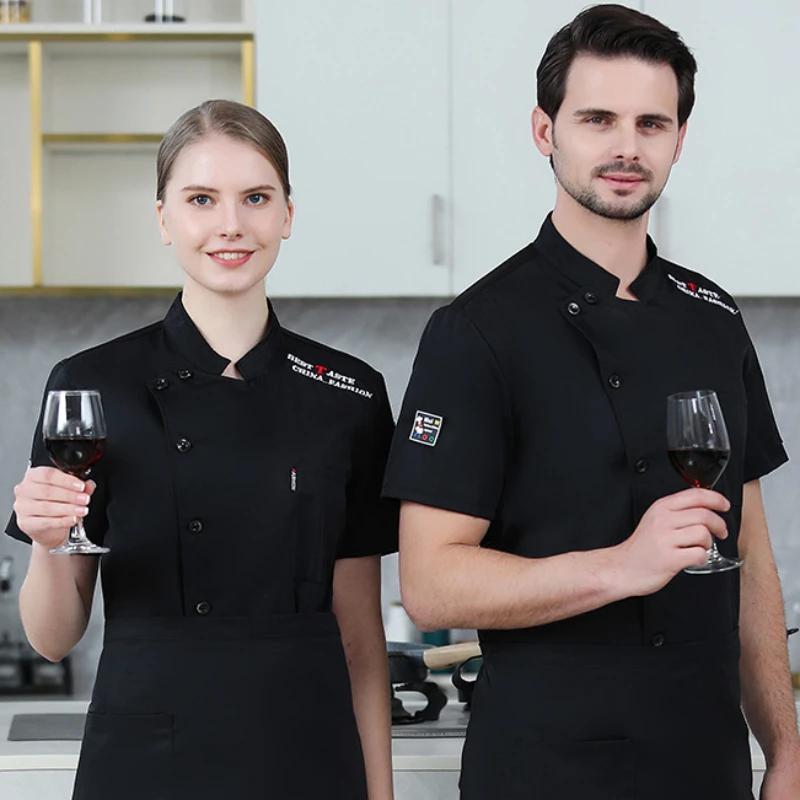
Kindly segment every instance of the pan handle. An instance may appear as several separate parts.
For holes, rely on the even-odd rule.
[[[424,650],[422,654],[423,661],[428,668],[434,670],[444,669],[481,655],[480,645],[478,641],[471,641],[437,647]]]

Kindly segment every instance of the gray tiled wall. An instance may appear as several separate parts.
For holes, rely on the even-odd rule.
[[[0,396],[2,412],[0,416],[0,513],[4,518],[13,501],[13,486],[23,473],[44,382],[51,366],[63,356],[160,318],[170,303],[170,296],[126,298],[102,297],[0,298]],[[284,325],[362,357],[384,373],[395,411],[399,406],[419,337],[429,314],[443,302],[435,299],[391,300],[276,300],[276,309]],[[742,308],[759,352],[778,420],[791,455],[800,451],[800,300],[743,300]],[[800,466],[791,463],[763,481],[775,552],[788,603],[800,600],[800,493],[796,492]],[[88,696],[100,644],[102,621],[97,606],[89,630],[73,654],[77,695]],[[13,591],[17,592],[27,566],[28,548],[4,537],[0,537],[0,558],[10,553],[15,558],[16,576]],[[384,566],[384,599],[397,598],[396,559],[388,558]],[[0,634],[8,622],[0,614]]]

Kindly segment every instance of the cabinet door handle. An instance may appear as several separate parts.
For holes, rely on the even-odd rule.
[[[433,261],[434,265],[441,265],[445,263],[444,232],[443,220],[445,203],[444,199],[441,195],[435,194],[432,197],[432,243]]]

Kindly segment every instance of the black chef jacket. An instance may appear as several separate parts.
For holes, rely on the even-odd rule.
[[[771,471],[787,459],[772,414],[757,356],[733,299],[707,278],[662,259],[649,239],[647,265],[630,287],[640,302],[617,298],[618,279],[567,244],[548,217],[537,239],[432,316],[422,338],[391,449],[383,494],[490,520],[482,546],[532,558],[613,546],[628,538],[649,506],[660,497],[688,488],[669,464],[666,446],[666,396],[698,388],[718,391],[731,440],[731,459],[716,488],[729,499],[728,538],[718,543],[722,554],[736,555],[744,484]],[[736,759],[746,757],[746,733],[740,717],[736,666],[738,654],[739,571],[707,576],[679,573],[665,588],[649,596],[629,598],[571,618],[523,630],[479,631],[486,661],[476,692],[470,736],[465,751],[464,798],[488,797],[489,786],[502,797],[573,798],[564,776],[573,775],[582,787],[608,783],[572,753],[553,773],[559,754],[542,755],[541,782],[524,782],[543,740],[633,741],[637,750],[637,770],[614,769],[638,782],[642,795],[615,784],[592,798],[665,797],[750,797],[743,768],[729,794],[722,783],[709,794],[690,794],[695,777],[646,791],[639,769],[663,770],[645,757],[645,751],[668,753],[667,742],[653,743],[639,728],[663,727],[675,743],[688,721],[668,717],[685,711],[686,685],[656,704],[649,690],[662,680],[653,673],[641,697],[636,696],[636,680],[648,671],[630,666],[647,655],[702,663],[706,656],[683,657],[697,644],[731,639],[722,662],[730,673],[724,699],[707,707],[716,724],[736,729]],[[648,720],[618,719],[614,708],[634,704],[650,710]],[[516,760],[509,753],[527,736],[535,741]],[[560,730],[568,720],[588,719],[586,726]],[[489,709],[506,702],[507,713]],[[520,786],[502,783],[511,774]]]
[[[210,347],[185,311],[179,295],[163,321],[68,358],[53,369],[46,389],[92,388],[101,392],[108,428],[107,450],[91,476],[98,483],[85,524],[89,538],[110,548],[101,563],[106,618],[177,615],[252,616],[267,614],[330,610],[334,559],[392,552],[396,549],[396,502],[379,499],[381,476],[393,429],[392,416],[382,376],[364,362],[282,328],[271,306],[267,335],[236,364],[243,381],[220,376],[229,362]],[[32,465],[52,465],[42,443],[41,418],[33,440]],[[12,517],[6,533],[28,542]]]

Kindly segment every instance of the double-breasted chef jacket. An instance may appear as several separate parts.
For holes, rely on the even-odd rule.
[[[729,499],[728,538],[718,543],[722,554],[736,555],[744,483],[765,475],[786,460],[754,349],[734,300],[707,278],[662,259],[649,239],[647,265],[630,287],[639,302],[617,298],[618,279],[565,242],[548,216],[537,239],[432,316],[422,338],[389,457],[383,495],[490,520],[482,546],[532,558],[614,546],[628,538],[649,506],[660,497],[688,488],[669,464],[666,443],[666,398],[670,393],[709,388],[718,392],[731,441],[731,459],[716,488]],[[645,597],[632,597],[568,619],[528,629],[479,631],[485,659],[476,687],[462,768],[462,798],[635,800],[737,800],[751,797],[747,730],[740,711],[738,668],[739,570],[710,575],[679,574],[660,591]]]
[[[358,359],[283,329],[271,305],[267,335],[236,364],[243,380],[221,377],[228,362],[208,345],[184,309],[179,295],[161,322],[69,358],[54,367],[47,389],[99,389],[107,418],[107,449],[92,475],[97,484],[85,525],[90,538],[111,548],[100,563],[107,628],[76,778],[74,800],[216,800],[220,797],[366,800],[366,783],[343,649],[332,606],[332,579],[335,560],[393,552],[397,542],[397,502],[380,498],[380,483],[394,428],[382,375]],[[41,419],[33,441],[32,464],[51,464],[42,444]],[[27,541],[12,517],[6,532]]]

